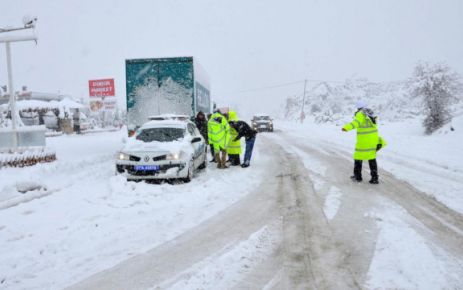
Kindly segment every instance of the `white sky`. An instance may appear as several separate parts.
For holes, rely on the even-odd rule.
[[[38,16],[37,32],[39,36],[38,46],[32,43],[13,44],[13,58],[15,85],[17,90],[24,84],[34,91],[59,92],[87,98],[89,79],[115,78],[117,95],[122,104],[125,97],[125,58],[179,56],[195,56],[210,75],[213,95],[220,105],[230,105],[242,108],[262,104],[260,111],[277,109],[284,97],[303,92],[303,84],[276,89],[239,93],[235,92],[253,88],[270,86],[304,79],[343,80],[347,78],[364,77],[374,81],[400,80],[409,77],[416,61],[445,62],[462,74],[463,70],[463,1],[459,0],[387,0],[318,1],[314,0],[258,1],[242,0],[226,1],[212,0],[190,1],[170,0],[166,1],[140,0],[125,1],[105,0],[0,0],[0,27],[21,25],[24,14]],[[0,49],[0,85],[7,84],[4,45]]]

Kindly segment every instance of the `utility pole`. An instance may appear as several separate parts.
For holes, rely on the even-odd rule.
[[[304,88],[302,104],[301,109],[301,122],[302,124],[305,118],[304,106],[305,102],[306,91],[307,79],[305,79],[304,82]]]
[[[0,37],[0,43],[5,43],[6,51],[7,64],[8,84],[8,89],[10,100],[10,108],[11,112],[12,128],[14,132],[17,128],[18,124],[16,104],[16,98],[13,83],[12,65],[11,56],[11,43],[14,42],[33,41],[37,42],[37,38],[35,35],[27,36],[11,36]],[[23,18],[24,27],[14,28],[10,28],[0,29],[0,33],[22,30],[34,29],[37,18],[32,18],[27,16]],[[18,142],[16,133],[14,135],[13,145],[16,149]]]
[[[9,37],[0,37],[0,43],[5,43],[6,51],[7,65],[8,85],[8,89],[10,100],[10,108],[11,112],[12,122],[13,129],[16,129],[18,123],[16,111],[16,101],[14,88],[13,83],[12,65],[11,56],[11,42],[32,41],[37,41],[37,37],[33,36]]]

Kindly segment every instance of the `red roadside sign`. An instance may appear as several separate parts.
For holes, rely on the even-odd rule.
[[[89,80],[89,96],[92,97],[102,97],[115,96],[114,79],[102,79],[100,80]]]

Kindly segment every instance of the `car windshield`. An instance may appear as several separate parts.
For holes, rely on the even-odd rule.
[[[254,119],[255,120],[257,121],[262,120],[270,120],[270,117],[268,116],[255,116]]]
[[[185,130],[181,128],[176,128],[162,127],[160,128],[151,128],[143,129],[137,134],[136,139],[145,142],[151,142],[155,141],[162,142],[169,142],[177,140],[183,138]]]

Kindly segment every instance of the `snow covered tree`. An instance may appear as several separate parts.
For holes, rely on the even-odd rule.
[[[291,96],[293,97],[288,97],[286,98],[285,111],[285,119],[289,120],[294,118],[296,113],[301,111],[300,110],[302,101],[302,98],[298,98],[297,96]]]
[[[412,95],[415,97],[421,97],[423,101],[425,113],[425,117],[423,124],[426,134],[431,134],[435,131],[440,128],[451,120],[450,106],[458,100],[458,94],[461,88],[461,84],[459,80],[459,76],[447,66],[443,64],[430,65],[426,63],[421,63],[416,66],[414,72],[410,85]]]

